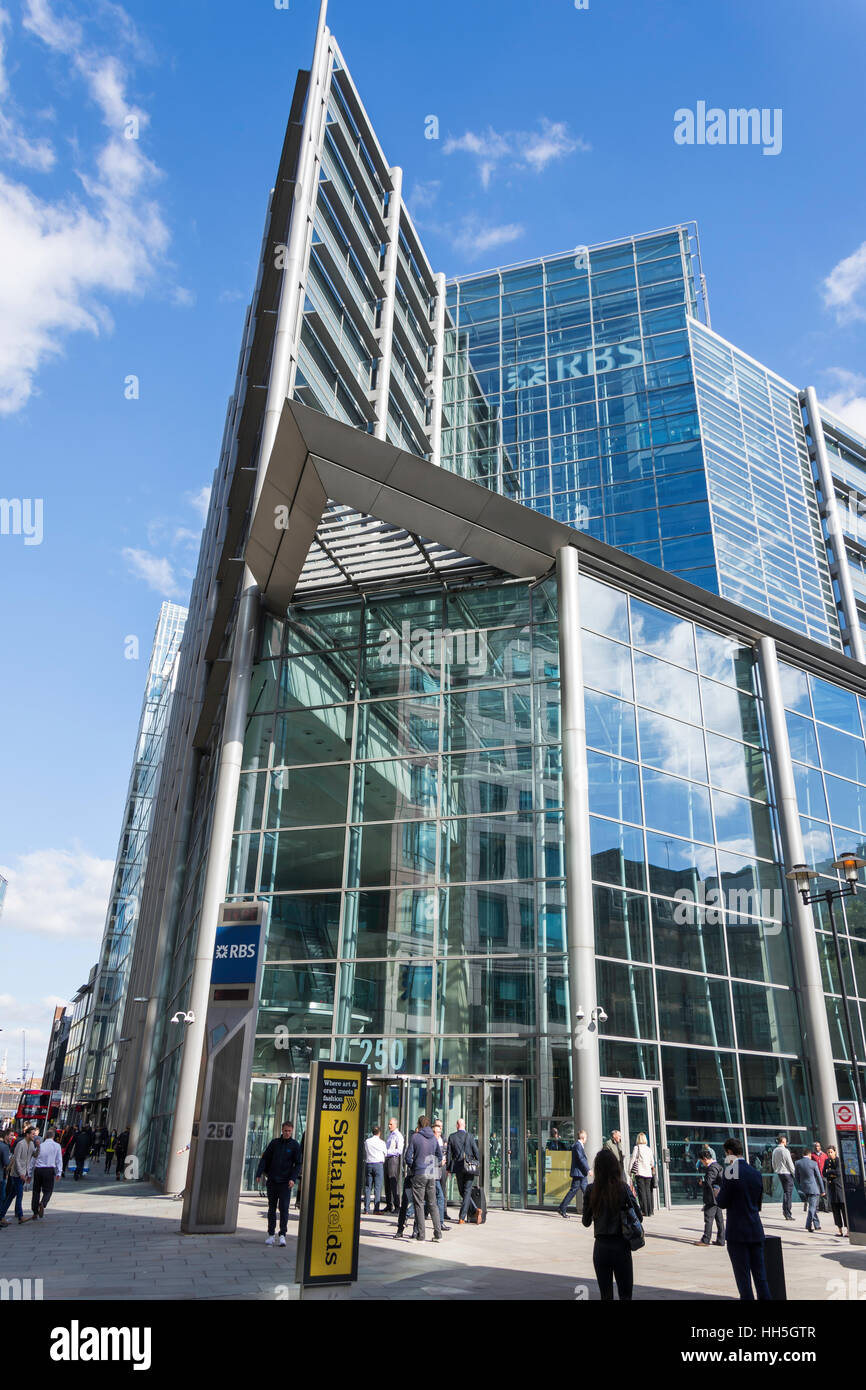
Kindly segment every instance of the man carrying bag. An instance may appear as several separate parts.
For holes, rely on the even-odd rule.
[[[459,1224],[465,1224],[469,1217],[470,1210],[474,1205],[472,1198],[472,1187],[479,1174],[480,1158],[476,1139],[466,1130],[465,1119],[457,1119],[457,1130],[448,1138],[447,1153],[447,1171],[455,1176],[461,1198],[461,1207],[459,1217]],[[481,1211],[476,1207],[475,1216],[476,1222],[480,1224]]]

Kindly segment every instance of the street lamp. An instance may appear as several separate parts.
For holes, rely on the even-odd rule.
[[[850,1007],[846,986],[840,942],[833,907],[834,901],[856,895],[860,868],[866,867],[866,861],[853,854],[843,854],[831,866],[844,875],[846,886],[842,888],[826,888],[813,893],[810,889],[811,881],[819,877],[818,873],[804,864],[797,864],[786,874],[786,878],[794,882],[804,904],[808,906],[823,901],[827,906],[839,979],[848,1048],[852,1066],[854,1090],[859,1115],[858,1138],[858,1154],[861,1182],[866,1193],[866,1160],[863,1127],[866,1123],[866,1114]]]

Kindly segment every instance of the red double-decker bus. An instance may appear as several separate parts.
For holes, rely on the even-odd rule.
[[[22,1124],[36,1124],[42,1134],[57,1115],[59,1110],[59,1095],[49,1090],[35,1089],[24,1089],[20,1094],[15,1120]]]

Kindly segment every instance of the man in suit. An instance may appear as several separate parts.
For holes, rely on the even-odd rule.
[[[806,1232],[818,1231],[821,1229],[817,1214],[819,1200],[826,1190],[820,1166],[814,1154],[810,1156],[808,1150],[804,1149],[795,1164],[795,1181],[800,1195],[807,1204]]]
[[[572,1198],[579,1192],[583,1195],[587,1186],[589,1167],[588,1161],[584,1146],[587,1135],[586,1131],[580,1130],[571,1151],[571,1187],[558,1209],[560,1216],[567,1220],[568,1214],[566,1210]]]
[[[465,1224],[470,1218],[470,1212],[474,1207],[476,1223],[481,1224],[481,1210],[475,1206],[472,1197],[472,1187],[479,1179],[479,1152],[476,1140],[467,1130],[465,1120],[461,1117],[457,1122],[457,1129],[448,1137],[446,1153],[447,1172],[455,1176],[461,1199],[459,1224]],[[466,1171],[468,1163],[470,1171]]]
[[[725,1165],[718,1192],[718,1206],[727,1212],[726,1244],[741,1301],[755,1301],[752,1286],[753,1278],[758,1300],[771,1301],[772,1297],[767,1280],[764,1257],[764,1232],[759,1214],[763,1196],[762,1174],[744,1160],[742,1144],[733,1138],[724,1141]]]
[[[621,1143],[621,1132],[617,1129],[613,1129],[611,1133],[610,1139],[605,1143],[604,1147],[610,1150],[618,1160],[622,1176],[625,1180],[625,1171],[624,1154]]]
[[[725,1230],[724,1217],[718,1205],[718,1196],[724,1169],[713,1157],[710,1148],[704,1148],[701,1152],[700,1159],[704,1172],[703,1193],[704,1236],[695,1242],[696,1245],[710,1246],[711,1242],[720,1247],[725,1244]],[[712,1236],[714,1222],[716,1230],[714,1242]]]

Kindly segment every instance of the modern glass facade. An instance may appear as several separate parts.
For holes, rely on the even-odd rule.
[[[803,1141],[827,1127],[833,1064],[841,1095],[850,1093],[836,979],[823,921],[805,916],[783,873],[803,853],[827,874],[834,855],[866,840],[866,754],[860,710],[866,687],[851,629],[854,522],[843,550],[827,503],[844,474],[856,497],[859,445],[802,394],[710,331],[693,227],[685,225],[453,281],[433,274],[401,199],[402,171],[388,166],[332,35],[321,29],[310,74],[298,78],[181,653],[129,992],[150,999],[146,1019],[126,1009],[115,1122],[131,1120],[144,1171],[180,1191],[202,1035],[167,1023],[201,999],[219,900],[266,898],[270,921],[253,1072],[247,1174],[282,1116],[303,1127],[310,1060],[331,1057],[369,1064],[371,1122],[396,1114],[405,1129],[424,1111],[468,1119],[481,1136],[488,1195],[505,1206],[552,1204],[564,1194],[568,1142],[584,1102],[602,1126],[668,1150],[661,1200],[694,1200],[698,1149],[735,1134],[764,1162],[778,1128]],[[356,429],[341,458],[317,458],[338,491],[363,455],[351,498],[309,489],[318,529],[276,602],[256,527],[296,462],[284,440],[302,430],[288,398]],[[576,1061],[575,1010],[598,1004],[596,1089],[587,1097]],[[558,622],[562,551],[580,557],[579,622]],[[458,536],[494,531],[503,509],[521,535],[485,563]],[[461,478],[481,485],[437,532],[425,530],[431,496],[461,488]],[[857,903],[845,921],[846,968],[859,1002],[865,983]],[[421,459],[443,471],[408,497],[390,478]],[[791,830],[779,770],[794,775],[804,823]],[[789,710],[783,711],[766,672],[778,646]],[[563,715],[578,682],[586,748]],[[574,938],[589,926],[588,975],[576,979]],[[586,852],[575,861],[572,826],[586,816]],[[283,284],[273,270],[280,247],[294,270]]]

